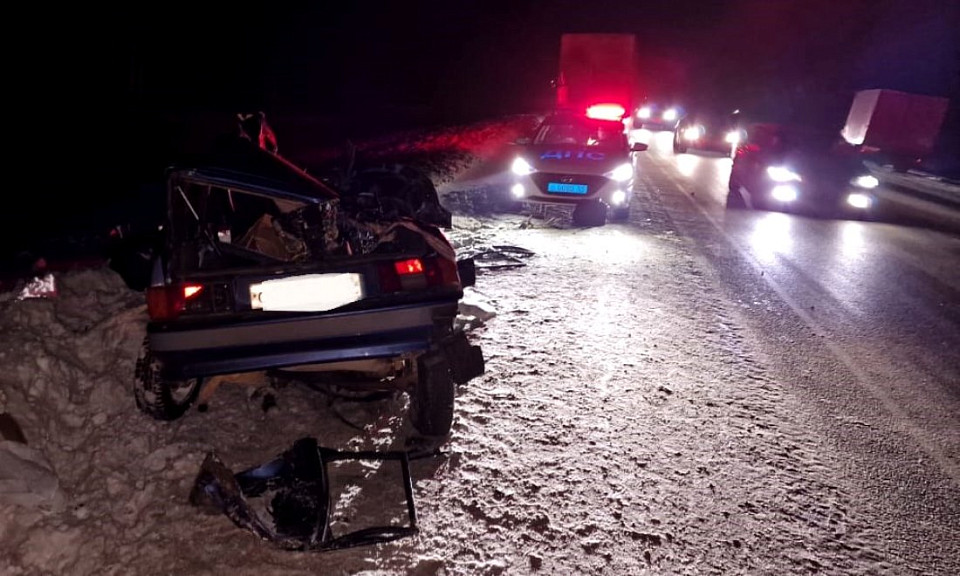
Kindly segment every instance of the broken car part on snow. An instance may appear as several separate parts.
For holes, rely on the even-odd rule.
[[[180,164],[168,171],[167,213],[146,294],[150,320],[135,376],[136,403],[143,412],[162,420],[179,419],[196,399],[205,378],[218,375],[281,369],[345,370],[366,363],[360,371],[380,371],[383,385],[410,393],[412,424],[426,436],[447,436],[452,425],[456,386],[484,373],[483,353],[453,326],[464,287],[473,281],[473,260],[457,260],[455,251],[437,224],[449,225],[449,213],[441,208],[429,179],[417,179],[407,170],[378,171],[354,179],[350,188],[341,193],[277,155],[246,139],[225,142],[213,155]]]
[[[224,513],[239,527],[247,529],[262,539],[274,542],[286,550],[325,551],[392,541],[418,532],[412,481],[409,466],[409,455],[405,452],[345,452],[319,447],[315,438],[302,438],[279,457],[263,465],[234,473],[213,453],[208,454],[195,481],[189,500],[195,506]],[[334,537],[331,522],[331,489],[328,464],[344,460],[396,461],[400,463],[406,508],[407,526],[369,527]]]

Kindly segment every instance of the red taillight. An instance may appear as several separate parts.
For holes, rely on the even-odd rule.
[[[185,309],[187,300],[200,294],[203,289],[202,285],[179,285],[149,287],[146,292],[148,315],[153,321],[168,321],[177,318]]]
[[[609,103],[603,104],[596,104],[587,108],[586,113],[587,117],[593,119],[603,120],[620,121],[626,113],[626,109],[622,105]]]
[[[394,262],[394,266],[398,275],[402,276],[406,275],[419,274],[424,272],[423,262],[417,258]]]
[[[402,260],[394,262],[392,266],[388,264],[380,267],[380,283],[381,291],[385,293],[420,290],[435,287],[460,287],[460,280],[456,262],[441,258],[420,258]]]

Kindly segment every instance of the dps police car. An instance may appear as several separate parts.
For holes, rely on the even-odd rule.
[[[585,114],[561,112],[550,115],[540,124],[532,138],[517,140],[521,147],[511,167],[514,178],[511,193],[515,199],[528,202],[564,204],[576,204],[573,214],[574,224],[582,226],[599,226],[605,224],[609,212],[612,220],[624,220],[628,219],[634,176],[634,165],[632,153],[646,150],[648,145],[640,143],[629,144],[623,123],[614,111],[593,107]]]

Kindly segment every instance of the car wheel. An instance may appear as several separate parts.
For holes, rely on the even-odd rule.
[[[727,209],[745,209],[747,206],[741,192],[739,183],[731,177],[728,187],[728,192],[725,205]]]
[[[585,201],[577,204],[574,210],[572,217],[574,225],[584,227],[601,226],[605,225],[607,216],[607,207],[604,203],[597,201]]]
[[[673,149],[674,153],[687,153],[687,147],[680,142],[679,136],[675,135],[673,143]]]
[[[411,394],[411,420],[414,427],[423,435],[442,437],[448,435],[453,421],[456,386],[449,364],[441,353],[426,353],[417,360],[417,382]]]
[[[611,220],[618,222],[623,222],[629,220],[630,210],[629,204],[628,206],[620,207],[613,209],[611,215]]]
[[[181,381],[174,381],[163,379],[160,374],[160,364],[150,350],[148,340],[145,339],[139,356],[136,363],[134,385],[134,394],[137,407],[146,414],[158,420],[170,421],[181,417],[189,408],[196,398],[199,392],[201,380],[197,378]]]

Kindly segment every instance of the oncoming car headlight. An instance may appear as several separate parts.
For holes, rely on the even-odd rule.
[[[792,185],[780,184],[781,185],[774,186],[771,192],[771,195],[774,200],[785,203],[789,203],[795,201],[799,197],[799,193],[796,187]]]
[[[781,183],[792,182],[800,182],[801,178],[799,174],[783,166],[769,166],[766,170],[768,177],[775,182]]]
[[[630,180],[634,175],[634,170],[632,164],[628,163],[625,163],[618,166],[612,171],[608,173],[608,177],[617,182],[624,182]]]
[[[700,138],[702,134],[703,128],[700,126],[691,126],[684,129],[683,133],[683,137],[687,140],[696,140]]]
[[[847,196],[846,201],[849,206],[859,209],[867,209],[871,207],[873,203],[873,199],[868,194],[860,193],[852,193]]]
[[[879,184],[879,180],[875,177],[871,175],[862,175],[851,180],[851,184],[857,187],[867,189],[871,189],[876,188]]]
[[[512,172],[517,175],[521,176],[528,175],[534,172],[533,167],[525,159],[521,157],[517,157],[513,162],[511,168]]]

